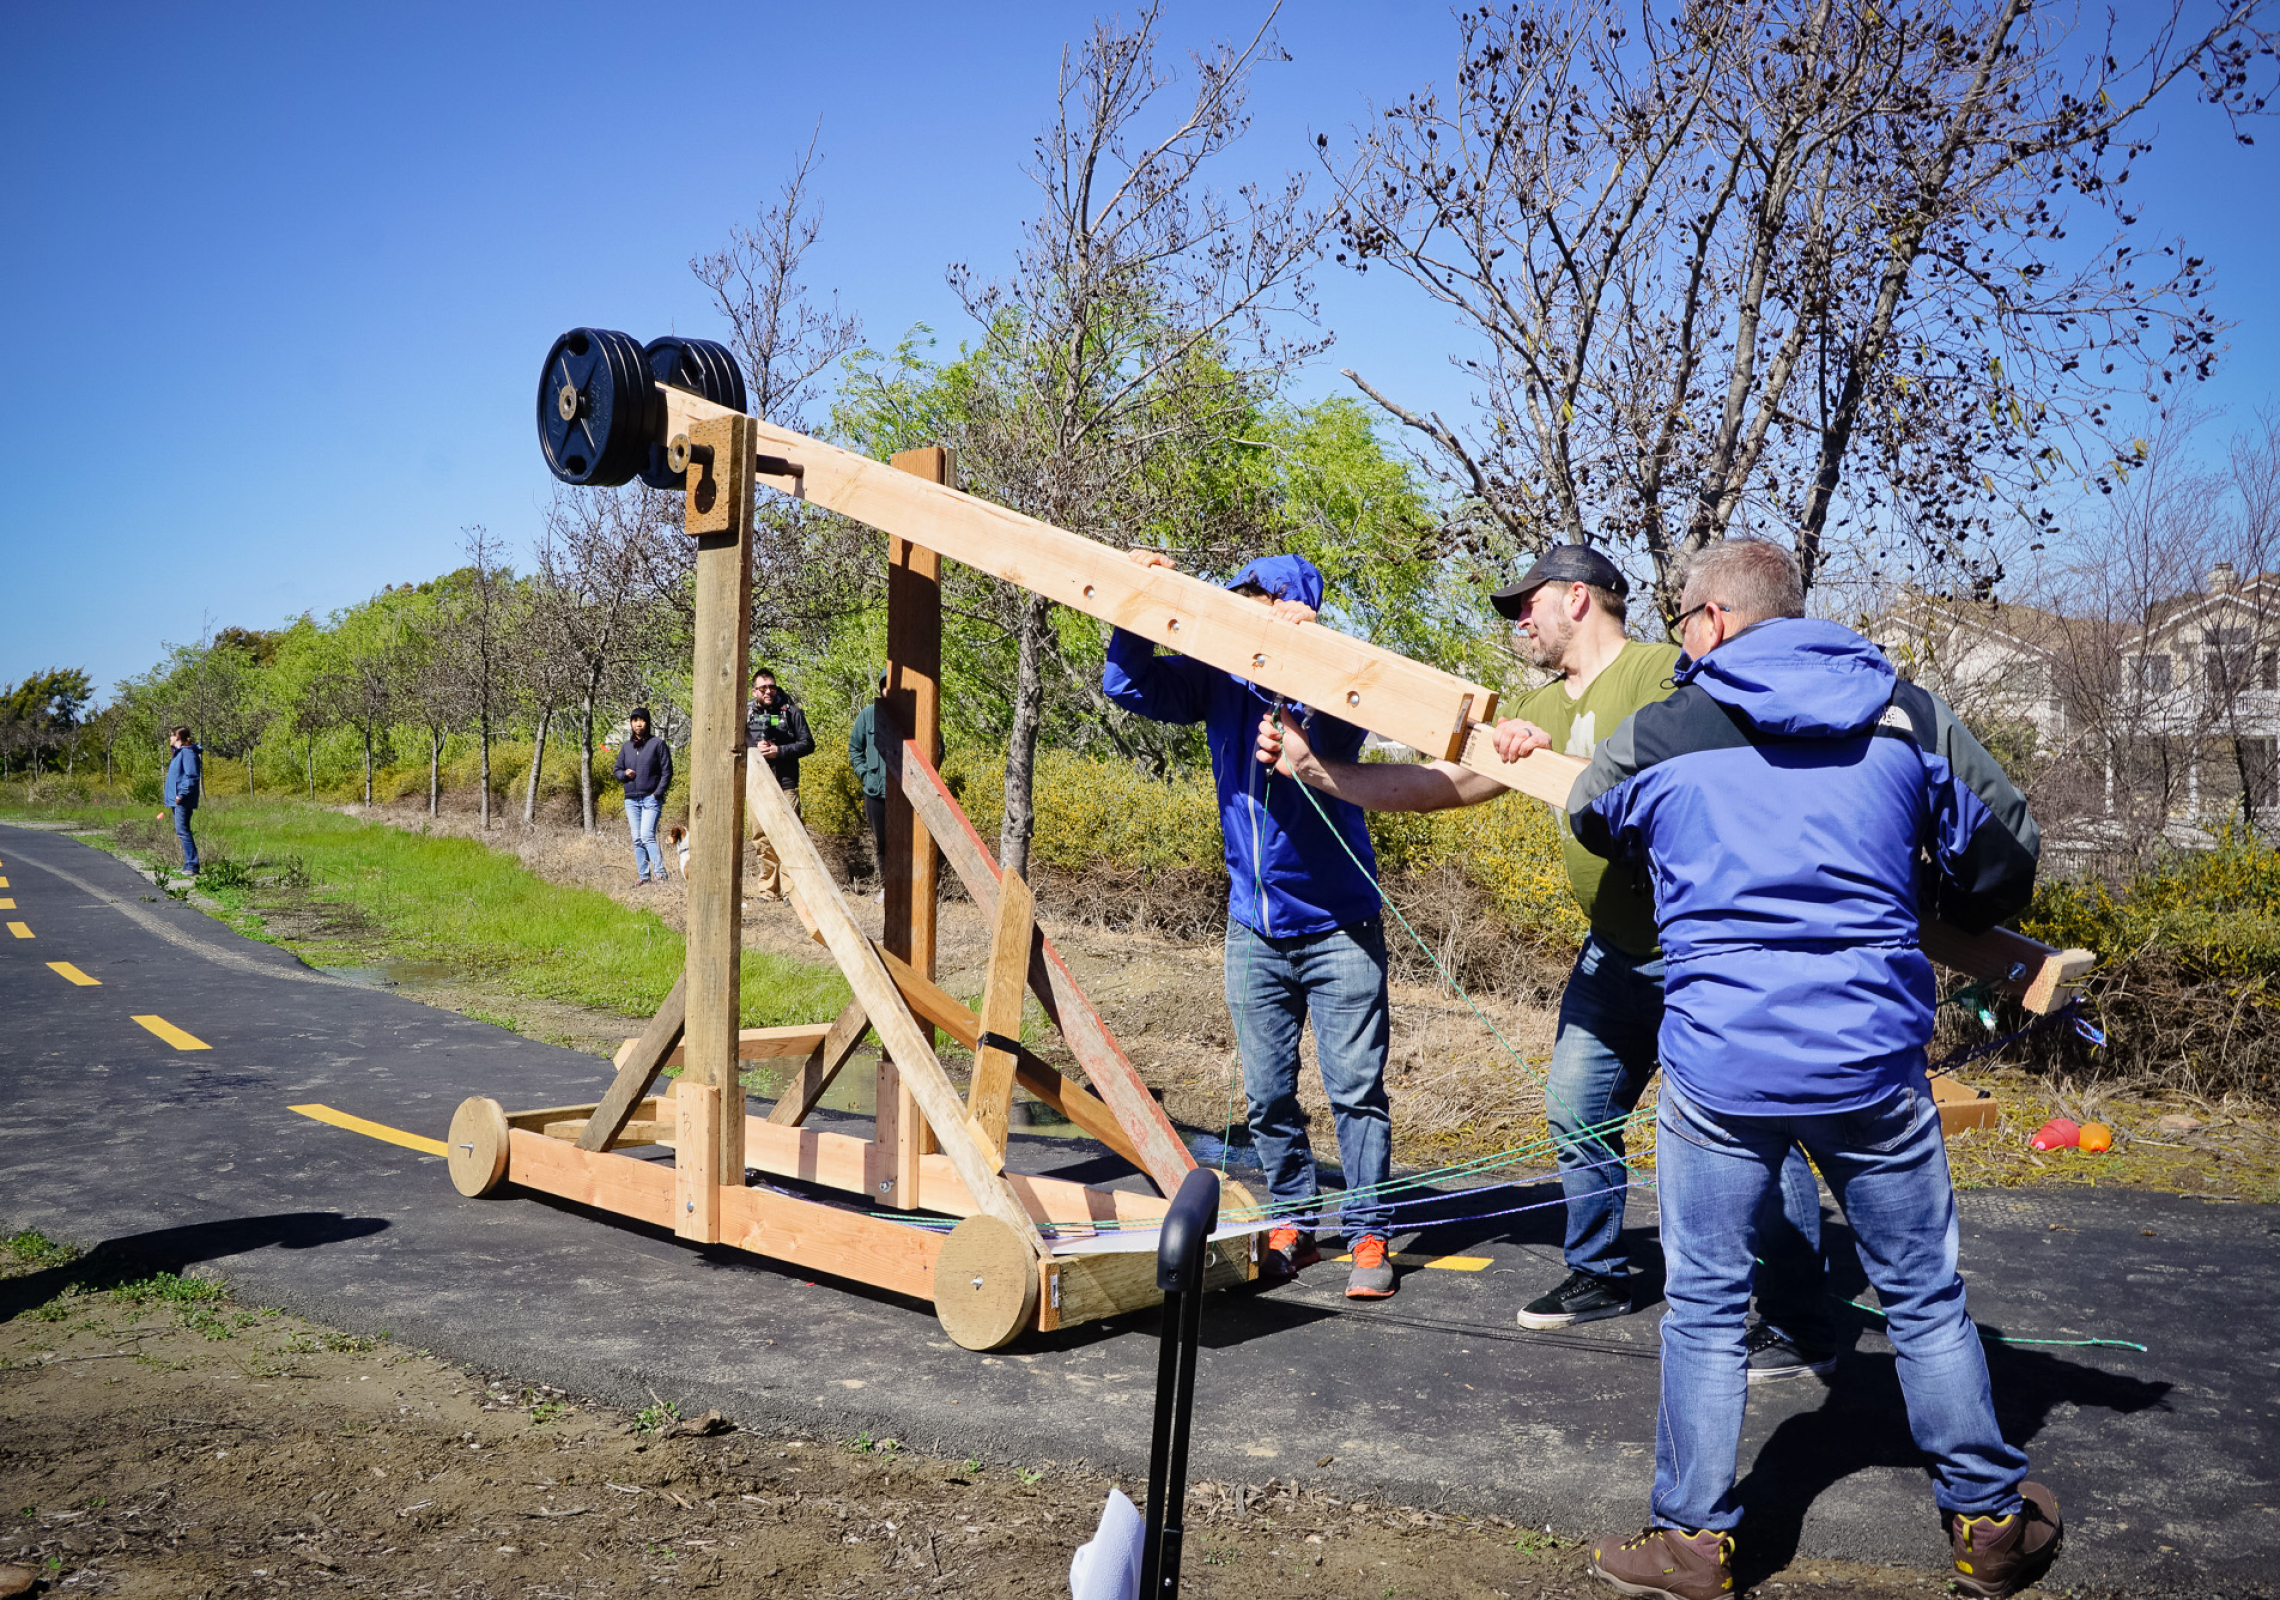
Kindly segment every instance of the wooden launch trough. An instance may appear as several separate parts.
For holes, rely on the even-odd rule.
[[[1222,589],[959,492],[948,451],[921,448],[881,464],[662,383],[648,414],[686,482],[685,529],[696,545],[689,903],[685,975],[641,1035],[624,1046],[610,1090],[597,1103],[513,1111],[484,1096],[463,1102],[449,1129],[449,1170],[461,1194],[483,1196],[507,1182],[797,1266],[931,1302],[950,1337],[974,1350],[1160,1302],[1152,1250],[1105,1250],[1095,1224],[1147,1225],[1168,1210],[1167,1200],[1008,1172],[1004,1157],[1016,1085],[1122,1156],[1168,1197],[1196,1163],[1035,919],[1030,887],[999,867],[938,774],[942,559],[947,556],[1426,753],[1459,761],[1524,793],[1563,806],[1579,763],[1547,752],[1503,764],[1489,747],[1494,691],[1318,625],[1292,625]],[[867,937],[766,765],[743,748],[755,485],[808,500],[887,534],[889,641],[881,746],[890,767],[883,940]],[[744,851],[755,827],[774,847],[800,914],[846,976],[855,998],[839,1017],[796,1028],[738,1029]],[[1927,925],[1924,946],[1940,962],[2008,989],[2032,1010],[2053,1009],[2091,959],[2002,932],[1974,936]],[[938,860],[946,860],[993,929],[986,984],[976,1011],[934,984]],[[803,1121],[867,1037],[882,1047],[870,1138],[804,1128]],[[1019,1043],[1024,998],[1033,992],[1085,1075],[1085,1085],[1065,1078]],[[739,1072],[751,1060],[798,1060],[797,1071],[766,1118],[747,1115]],[[1217,1245],[1205,1286],[1222,1287],[1256,1275],[1255,1246],[1238,1238]],[[975,1053],[970,1088],[961,1095],[934,1050],[936,1028]],[[856,1198],[853,1206],[795,1195],[767,1182],[783,1179]],[[946,1232],[899,1219],[921,1213],[960,1220]],[[625,1152],[670,1145],[671,1164]],[[654,1093],[660,1072],[677,1061],[682,1075]],[[1231,1183],[1224,1210],[1253,1203]],[[582,415],[568,386],[562,416]]]

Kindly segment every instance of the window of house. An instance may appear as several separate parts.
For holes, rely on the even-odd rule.
[[[2225,698],[2253,687],[2254,657],[2250,630],[2239,627],[2212,627],[2204,632],[2202,662],[2204,683],[2212,698]]]
[[[2174,685],[2174,673],[2173,658],[2167,654],[2151,654],[2132,658],[2136,686],[2141,689],[2159,692],[2169,691]]]

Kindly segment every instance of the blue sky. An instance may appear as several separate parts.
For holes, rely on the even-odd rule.
[[[1049,108],[1058,53],[1089,25],[1087,6],[458,5],[11,7],[0,15],[0,295],[24,359],[0,400],[0,544],[11,602],[0,630],[0,682],[49,665],[86,666],[107,687],[208,625],[270,626],[457,565],[461,526],[477,522],[526,547],[549,489],[530,423],[536,369],[554,335],[573,325],[719,334],[687,263],[762,205],[820,122],[826,219],[815,272],[882,344],[924,321],[950,346],[966,331],[942,275],[952,260],[992,273],[1007,264],[1034,196],[1019,168]],[[2280,128],[2251,151],[2236,146],[2219,118],[2181,98],[2163,109],[2163,144],[2132,179],[2153,228],[2183,235],[2211,264],[2232,351],[2201,399],[2242,420],[2272,399],[2280,339],[2280,232],[2273,164]],[[1280,30],[1295,60],[1260,73],[1253,130],[1227,175],[1309,166],[1313,133],[1339,134],[1378,104],[1449,75],[1456,29],[1445,4],[1299,2]],[[1461,411],[1465,394],[1445,364],[1458,336],[1390,275],[1324,272],[1322,304],[1338,344],[1303,382],[1322,393],[1352,364],[1395,395]],[[1230,25],[1231,7],[1175,3],[1166,37],[1183,49]]]

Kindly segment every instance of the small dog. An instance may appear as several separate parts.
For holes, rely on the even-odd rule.
[[[683,881],[687,882],[690,853],[687,827],[680,825],[671,825],[667,831],[667,842],[677,854],[678,865]]]

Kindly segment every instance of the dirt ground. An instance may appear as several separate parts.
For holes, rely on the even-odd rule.
[[[1113,1479],[1043,1461],[1011,1470],[925,1456],[888,1439],[753,1434],[719,1418],[704,1436],[705,1396],[669,1396],[634,1417],[513,1375],[469,1373],[428,1354],[235,1303],[215,1280],[137,1277],[131,1264],[72,1262],[35,1236],[17,1236],[0,1256],[0,1561],[36,1573],[39,1593],[140,1597],[354,1594],[567,1600],[685,1590],[743,1600],[782,1596],[948,1596],[1028,1600],[1066,1594],[1070,1555],[1091,1535]],[[1191,1485],[1184,1593],[1202,1600],[1603,1596],[1575,1531],[1526,1530],[1448,1509],[1345,1503],[1296,1481]],[[1813,1560],[1772,1578],[1756,1592],[1789,1596],[1917,1597],[1940,1588],[1937,1574]]]

